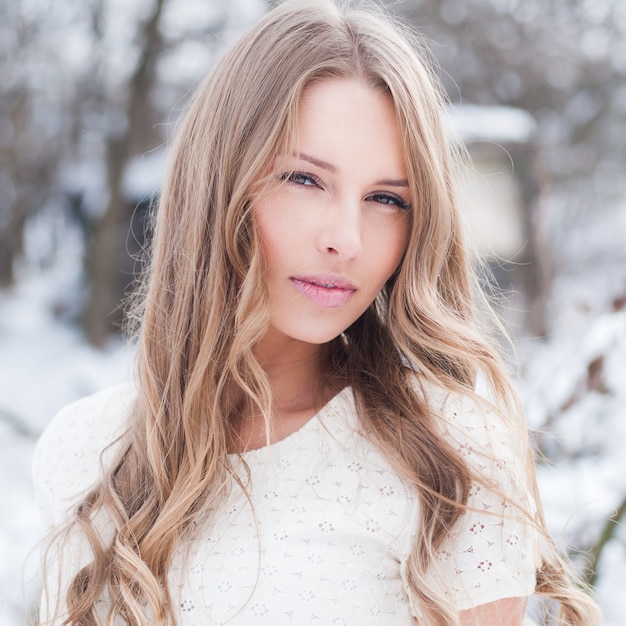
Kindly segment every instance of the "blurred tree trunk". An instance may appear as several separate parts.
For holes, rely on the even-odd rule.
[[[543,181],[537,165],[538,161],[536,146],[532,144],[527,151],[514,161],[516,176],[520,186],[523,208],[521,215],[526,241],[520,262],[521,286],[527,300],[528,317],[525,325],[533,336],[544,336],[546,332],[546,313],[547,301],[552,287],[553,275],[553,262],[546,234],[543,229],[541,206]]]
[[[23,138],[29,104],[26,89],[10,95],[12,101],[6,114],[16,139],[7,145],[3,145],[1,161],[5,172],[4,176],[8,175],[7,179],[2,181],[2,190],[0,190],[0,287],[5,287],[11,285],[14,279],[14,261],[22,251],[24,225],[30,212],[29,207],[22,191],[26,169],[19,139]]]
[[[149,98],[155,82],[155,68],[162,46],[162,38],[159,26],[166,0],[155,0],[152,12],[143,26],[140,39],[143,43],[136,69],[129,82],[127,105],[125,113],[127,124],[122,133],[113,131],[107,141],[107,180],[109,197],[105,213],[95,226],[91,242],[88,247],[87,258],[88,283],[90,287],[89,297],[84,319],[84,326],[89,341],[95,345],[102,345],[112,333],[118,331],[123,317],[121,309],[120,292],[131,278],[123,275],[122,267],[126,249],[126,242],[132,210],[124,196],[123,179],[125,168],[134,148],[141,143],[141,138],[150,107]]]
[[[14,279],[14,260],[22,253],[24,227],[27,218],[33,209],[24,194],[25,185],[29,170],[24,162],[24,158],[29,152],[22,150],[22,141],[27,123],[29,104],[28,94],[23,89],[18,93],[12,94],[12,100],[7,116],[16,139],[2,149],[2,160],[8,179],[3,181],[2,189],[0,193],[1,206],[0,221],[0,287],[5,287],[11,285]]]
[[[14,280],[14,264],[23,252],[24,231],[27,220],[40,209],[45,200],[58,165],[58,161],[45,140],[40,139],[32,132],[33,118],[32,104],[30,95],[26,89],[22,89],[7,95],[6,102],[8,106],[5,110],[5,124],[10,126],[14,138],[0,147],[0,167],[4,170],[0,175],[0,287],[10,286]]]
[[[8,214],[7,218],[3,219],[3,223],[0,229],[0,287],[7,287],[13,284],[14,278],[14,260],[22,253],[22,245],[24,226],[29,213],[28,207],[21,203],[14,203]]]
[[[4,20],[0,32],[0,40],[9,30],[13,35],[0,50],[0,66],[5,66],[0,103],[0,287],[10,286],[14,280],[14,264],[23,252],[24,231],[27,220],[41,208],[48,194],[59,164],[59,148],[54,140],[43,131],[41,117],[37,110],[36,93],[29,87],[25,69],[17,76],[14,68],[22,64],[40,35],[39,26],[22,19],[15,7],[0,7],[0,20]]]

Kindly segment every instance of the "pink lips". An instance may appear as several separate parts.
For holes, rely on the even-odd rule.
[[[354,293],[356,289],[354,285],[347,280],[338,276],[328,275],[314,275],[316,276],[298,277],[293,277],[290,279],[298,291],[305,297],[313,303],[322,307],[338,307],[347,303]]]

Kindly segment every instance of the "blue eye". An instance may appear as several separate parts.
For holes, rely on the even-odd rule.
[[[287,172],[280,175],[279,178],[282,181],[289,182],[297,185],[310,186],[319,186],[320,183],[318,178],[312,175],[300,172],[295,171],[293,172]]]
[[[411,205],[403,200],[400,196],[396,196],[395,194],[381,193],[377,193],[370,195],[367,199],[381,204],[390,206],[394,206],[402,210],[407,211],[411,209]]]

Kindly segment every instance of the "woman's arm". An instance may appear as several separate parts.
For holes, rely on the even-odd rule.
[[[527,602],[527,598],[506,598],[504,599],[481,605],[468,610],[461,611],[460,616],[460,622],[462,626],[522,626],[524,619]]]

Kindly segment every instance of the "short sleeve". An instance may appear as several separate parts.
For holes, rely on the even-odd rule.
[[[32,472],[35,495],[44,523],[50,529],[62,523],[80,500],[95,484],[100,477],[101,467],[108,463],[115,451],[115,443],[127,428],[127,419],[131,411],[135,396],[134,388],[130,385],[118,385],[68,405],[56,414],[37,442],[33,461]],[[39,610],[42,623],[55,615],[54,626],[61,625],[65,615],[62,609],[60,615],[53,609],[62,589],[66,589],[74,576],[91,558],[91,552],[85,538],[79,535],[71,535],[67,544],[54,546],[54,550],[48,554],[47,586],[42,594]]]
[[[56,414],[37,442],[33,458],[32,473],[35,497],[45,524],[50,528],[62,522],[67,516],[69,511],[99,479],[101,466],[113,453],[112,443],[124,432],[135,396],[134,386],[127,384],[111,387],[68,405]]]
[[[538,532],[528,516],[532,519],[536,511],[531,482],[532,478],[526,468],[527,442],[502,416],[470,398],[449,395],[443,404],[444,436],[484,482],[472,484],[466,511],[451,530],[437,553],[437,559],[431,570],[429,584],[460,611],[508,597],[524,597],[532,595],[535,588],[539,551]]]

